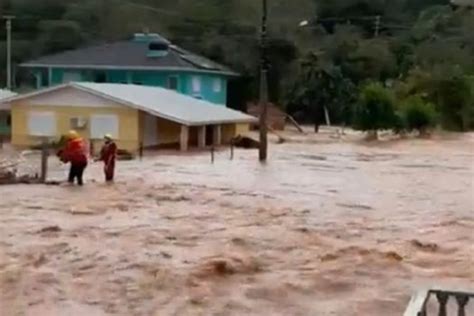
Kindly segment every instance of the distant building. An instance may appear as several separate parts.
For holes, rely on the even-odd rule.
[[[0,89],[0,136],[8,136],[10,135],[11,123],[11,118],[10,114],[9,109],[5,106],[2,107],[2,100],[3,100],[7,99],[16,95],[17,94],[8,90],[4,90]]]
[[[249,127],[256,119],[249,115],[188,96],[163,88],[126,84],[90,83],[83,82],[58,85],[8,99],[8,107],[11,108],[12,124],[11,140],[13,145],[20,147],[28,147],[39,144],[43,138],[57,140],[69,130],[74,129],[93,144],[102,141],[104,134],[111,134],[116,140],[120,149],[135,152],[142,147],[174,147],[185,151],[190,147],[202,147],[229,143],[232,138],[247,131]]]
[[[135,34],[131,40],[122,41],[69,51],[43,57],[23,63],[20,66],[31,70],[36,82],[37,89],[70,82],[79,82],[114,83],[153,86],[168,88],[193,97],[221,105],[226,105],[227,99],[227,83],[229,78],[238,75],[228,68],[203,57],[187,51],[173,44],[157,34]]]

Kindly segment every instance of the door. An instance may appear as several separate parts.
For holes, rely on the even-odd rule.
[[[204,128],[206,128],[206,146],[210,146],[213,145],[214,126],[210,125],[208,125]]]
[[[144,141],[144,147],[149,147],[158,145],[158,136],[157,121],[156,117],[148,114],[145,114],[144,123],[144,138],[143,143]]]

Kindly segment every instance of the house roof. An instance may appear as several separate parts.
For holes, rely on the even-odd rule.
[[[9,90],[6,90],[0,89],[0,110],[9,110],[9,106],[5,103],[6,100],[17,95],[17,94]]]
[[[165,88],[126,84],[73,82],[66,84],[36,91],[8,99],[9,103],[19,100],[24,99],[51,92],[68,87],[75,88],[112,101],[117,103],[144,111],[155,116],[189,126],[195,126],[213,124],[238,123],[248,123],[256,121],[256,118],[234,110],[205,101],[196,99]]]
[[[3,99],[5,99],[16,95],[17,94],[9,90],[6,90],[0,89],[0,100]]]
[[[232,76],[238,75],[229,68],[212,61],[202,56],[190,52],[170,43],[157,34],[151,34],[150,40],[132,40],[122,41],[83,48],[63,52],[38,58],[21,64],[22,67],[41,67],[64,68],[105,69],[125,69],[148,70],[169,70],[192,71],[216,73]],[[156,40],[169,46],[168,54],[166,56],[154,57],[148,56],[150,43]]]

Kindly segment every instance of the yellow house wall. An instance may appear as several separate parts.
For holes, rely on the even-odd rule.
[[[177,123],[167,120],[161,118],[157,118],[158,129],[158,141],[159,145],[179,144],[180,138],[181,128],[181,124]]]
[[[181,126],[179,123],[176,123],[159,117],[155,117],[155,120],[157,128],[157,138],[158,146],[174,145],[178,145],[180,140]],[[145,115],[150,115],[142,111],[139,111],[139,141],[143,143],[145,136]]]
[[[236,135],[235,136],[244,134],[248,132],[249,132],[250,128],[250,124],[248,123],[238,123],[236,124],[235,125],[235,131]]]
[[[235,124],[226,124],[222,125],[222,143],[225,144],[229,144],[233,138],[239,135],[242,135],[248,132],[250,128],[250,124],[248,123],[237,123]]]
[[[138,111],[138,140],[140,145],[144,140],[144,136],[145,118],[146,113],[142,111]]]
[[[76,106],[72,107],[68,106],[29,105],[26,101],[20,102],[12,104],[12,144],[16,146],[25,147],[29,147],[39,143],[39,137],[28,136],[28,114],[30,111],[35,112],[52,112],[56,114],[57,140],[71,129],[70,124],[70,119],[76,117],[83,117],[88,118],[95,114],[115,114],[119,119],[119,135],[116,141],[119,148],[134,152],[138,149],[140,140],[139,111],[134,109],[120,106],[110,107],[82,107]],[[78,130],[78,133],[84,138],[89,139],[90,135],[88,126],[83,130]],[[101,141],[99,140],[94,142],[94,148],[99,148]]]
[[[236,125],[234,124],[223,124],[221,128],[221,140],[223,144],[229,144],[231,141],[234,136],[235,138]]]

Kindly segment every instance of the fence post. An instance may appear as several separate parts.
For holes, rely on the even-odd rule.
[[[48,140],[45,138],[42,143],[41,158],[41,172],[40,179],[41,183],[45,183],[47,178],[48,164],[49,148],[48,144]]]
[[[4,139],[4,137],[1,133],[0,136],[0,149],[4,148],[3,147]]]
[[[214,158],[215,160],[214,154],[215,156],[215,149],[213,144],[210,149],[211,151],[211,163],[214,163]]]
[[[90,157],[94,157],[95,155],[94,141],[95,140],[91,139],[89,141],[89,153]]]
[[[234,156],[234,139],[232,139],[230,145],[230,160],[233,160]]]
[[[447,314],[447,304],[449,297],[450,296],[446,293],[437,292],[436,295],[437,298],[439,303],[439,316],[446,316]]]
[[[467,304],[469,300],[469,296],[467,295],[456,295],[456,300],[458,304],[458,316],[465,316],[465,309]]]

